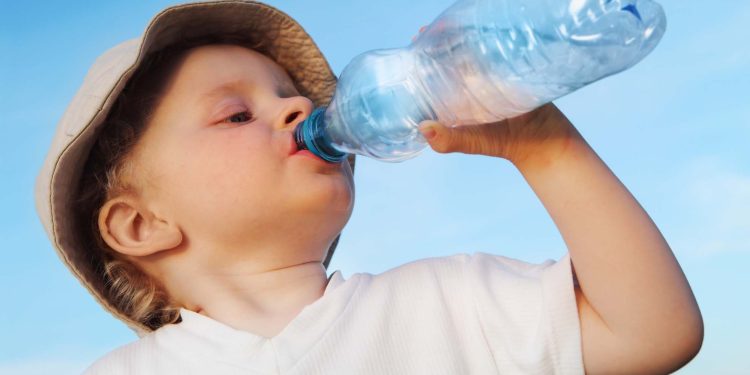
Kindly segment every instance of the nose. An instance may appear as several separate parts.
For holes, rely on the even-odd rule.
[[[295,97],[281,98],[281,110],[277,120],[277,125],[279,129],[288,129],[292,130],[312,113],[314,105],[311,100],[303,96],[293,96]]]

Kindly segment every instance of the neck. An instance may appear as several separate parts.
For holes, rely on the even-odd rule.
[[[269,337],[275,336],[279,332],[306,306],[323,296],[328,281],[325,268],[321,262],[313,261],[286,267],[251,273],[245,273],[234,270],[201,275],[190,274],[190,289],[185,297],[190,302],[182,304],[188,309],[207,316],[234,328]]]

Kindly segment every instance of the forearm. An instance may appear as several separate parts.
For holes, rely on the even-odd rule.
[[[516,165],[552,218],[568,247],[580,287],[589,303],[615,336],[628,340],[647,340],[651,342],[674,339],[688,327],[692,329],[702,324],[698,307],[689,285],[669,246],[651,219],[626,188],[574,128],[574,135],[560,144],[553,157],[548,157],[541,151]]]

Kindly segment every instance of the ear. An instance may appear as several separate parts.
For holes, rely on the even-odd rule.
[[[176,247],[182,242],[182,232],[176,225],[158,217],[144,206],[135,196],[121,196],[109,200],[102,207],[99,213],[98,222],[100,233],[105,242],[113,249],[123,254],[140,257],[153,254]]]

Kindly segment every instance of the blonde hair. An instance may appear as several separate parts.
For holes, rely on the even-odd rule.
[[[83,171],[76,199],[80,208],[79,231],[83,236],[85,249],[94,263],[97,275],[103,279],[103,297],[121,313],[153,330],[167,324],[176,322],[179,318],[179,307],[172,301],[163,285],[106,243],[101,236],[98,221],[100,209],[107,200],[124,193],[137,191],[132,182],[135,174],[132,158],[133,150],[158,104],[158,99],[166,83],[170,67],[179,55],[166,52],[152,56],[130,80],[111,109],[91,150]]]
[[[133,145],[137,142],[140,124],[118,120],[110,122],[93,147],[82,178],[77,200],[80,208],[80,226],[84,239],[84,245],[91,254],[90,258],[95,262],[97,273],[104,280],[103,297],[119,311],[134,320],[154,330],[166,324],[177,322],[179,318],[179,307],[170,298],[165,288],[160,283],[123,255],[109,246],[101,237],[98,218],[101,207],[108,199],[134,189],[131,184],[132,168],[131,154]]]
[[[234,36],[198,38],[169,47],[150,56],[134,74],[118,97],[103,124],[86,162],[77,192],[78,215],[74,219],[83,240],[83,249],[103,282],[102,294],[118,311],[154,331],[163,325],[180,322],[179,304],[171,298],[164,285],[110,246],[101,238],[98,218],[100,209],[107,200],[124,193],[138,191],[137,169],[132,160],[133,151],[158,105],[167,83],[173,74],[177,64],[190,48],[208,44],[234,44],[264,52],[263,45],[256,43],[251,45]]]

